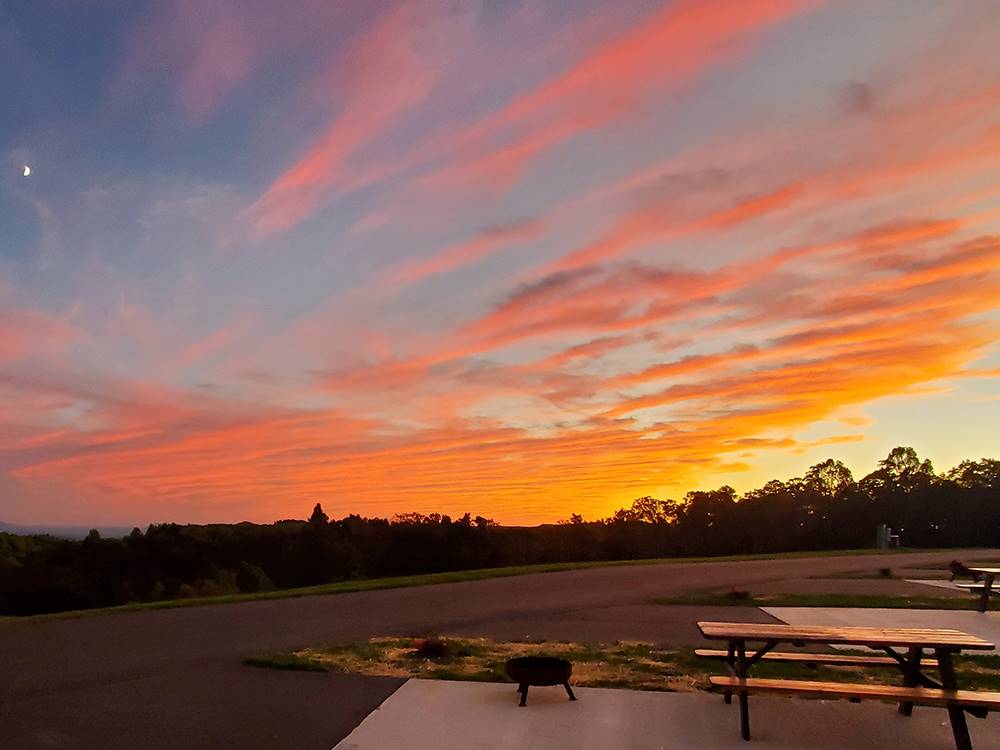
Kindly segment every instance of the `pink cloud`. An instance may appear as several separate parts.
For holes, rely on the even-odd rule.
[[[328,40],[329,29],[337,29],[337,22],[345,12],[340,3],[325,3],[320,0],[285,0],[278,14],[271,0],[160,0],[135,26],[129,37],[124,58],[112,83],[112,94],[129,98],[152,82],[165,82],[175,88],[177,101],[191,120],[203,120],[265,63],[280,53]]]
[[[532,91],[520,95],[497,112],[450,137],[460,146],[452,163],[422,180],[425,185],[439,187],[457,184],[497,184],[506,188],[522,174],[529,162],[572,137],[633,114],[652,93],[662,103],[665,93],[675,93],[693,84],[708,68],[742,56],[753,43],[755,35],[819,4],[810,0],[746,0],[736,4],[719,0],[682,0],[670,3],[628,31],[593,48],[568,69]]]
[[[328,189],[344,177],[356,152],[375,138],[382,135],[423,102],[432,89],[438,74],[435,51],[422,44],[421,25],[435,6],[425,3],[404,3],[383,12],[354,42],[327,78],[340,102],[339,112],[332,124],[309,150],[278,177],[249,210],[257,230],[265,233],[288,228],[312,213],[319,205]]]
[[[348,172],[348,162],[362,146],[421,103],[433,84],[436,72],[428,66],[426,49],[421,56],[405,54],[413,33],[413,6],[405,5],[384,14],[357,45],[354,60],[345,60],[344,112],[311,150],[276,179],[252,210],[261,231],[283,230],[312,214],[321,204],[324,194],[335,185],[368,182],[399,170],[444,160],[444,166],[418,179],[423,189],[482,182],[510,185],[522,174],[526,164],[574,136],[631,115],[646,97],[679,90],[693,83],[707,68],[740,56],[753,43],[755,35],[815,6],[818,0],[746,0],[738,5],[718,0],[683,0],[669,4],[626,32],[593,45],[566,69],[475,123],[444,126],[409,153],[395,158],[394,164]],[[367,69],[366,86],[354,86],[352,76]],[[581,28],[591,29],[594,19],[581,19]]]
[[[434,276],[446,273],[475,262],[540,235],[544,227],[538,220],[520,220],[485,228],[469,239],[453,244],[439,250],[428,257],[406,261],[386,270],[382,275],[381,286],[394,288],[412,283]]]

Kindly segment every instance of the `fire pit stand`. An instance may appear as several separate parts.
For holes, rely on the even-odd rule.
[[[518,690],[521,696],[519,706],[525,707],[529,686],[548,686],[563,685],[571,701],[575,702],[576,698],[569,684],[569,680],[572,673],[572,664],[568,661],[556,657],[528,656],[508,660],[505,667],[507,675],[519,685]]]

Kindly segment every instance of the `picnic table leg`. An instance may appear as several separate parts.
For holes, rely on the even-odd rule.
[[[739,691],[741,736],[744,741],[750,741],[749,709],[748,704],[748,694],[745,690]],[[745,643],[744,641],[737,641],[737,675],[742,680],[746,679],[748,670]]]
[[[990,574],[986,574],[983,580],[983,588],[980,601],[979,610],[981,612],[986,612],[988,608],[989,599],[994,580],[994,575]]]
[[[727,663],[731,671],[735,672],[735,644],[731,641],[729,641],[727,656]],[[732,703],[732,691],[728,689],[724,691],[724,701],[727,705]]]
[[[919,647],[909,647],[906,660],[909,666],[904,672],[904,686],[909,687],[915,687],[918,683],[917,674],[920,668],[923,649]],[[908,716],[912,715],[913,705],[911,702],[904,702],[899,703],[898,710],[901,715]]]
[[[965,711],[962,707],[950,704],[947,708],[952,728],[957,750],[972,750],[971,740],[965,715]],[[951,651],[944,649],[936,649],[935,653],[937,657],[942,686],[946,689],[953,690],[957,689],[957,682],[953,665]]]

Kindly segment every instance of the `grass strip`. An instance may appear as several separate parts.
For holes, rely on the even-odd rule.
[[[266,654],[244,658],[242,663],[247,666],[293,671],[328,672],[327,667],[315,661],[308,658],[286,653],[279,654]]]

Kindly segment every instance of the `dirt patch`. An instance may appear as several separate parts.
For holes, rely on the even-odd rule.
[[[361,642],[303,649],[290,653],[252,657],[243,663],[253,666],[281,669],[328,670],[378,676],[468,681],[509,682],[503,666],[509,658],[531,655],[559,657],[573,663],[572,685],[676,692],[690,692],[709,689],[708,675],[725,673],[726,668],[720,661],[696,657],[692,649],[666,650],[647,643],[629,642],[591,645],[568,642],[498,642],[483,638],[447,637],[439,640],[443,646],[443,656],[432,658],[420,656],[422,638],[377,638]],[[892,684],[898,682],[899,674],[895,668],[868,668],[825,665],[817,668],[796,664],[763,661],[754,666],[754,676],[777,678]],[[1000,688],[1000,656],[959,656],[954,664],[962,687],[993,690]]]
[[[562,642],[557,643],[497,642],[480,638],[444,638],[445,655],[433,659],[419,656],[418,640],[406,638],[377,638],[363,643],[297,650],[292,655],[308,664],[343,671],[382,676],[481,681],[508,681],[504,669],[506,660],[521,656],[555,656],[573,662],[573,684],[581,686],[614,687],[668,691],[694,691],[704,687],[704,676],[711,664],[705,664],[703,669],[684,669],[678,663],[678,652],[658,649],[649,644],[631,643],[602,644],[595,646]]]

